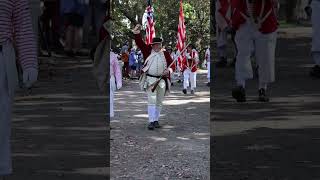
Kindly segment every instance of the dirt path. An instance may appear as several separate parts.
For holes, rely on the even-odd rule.
[[[236,103],[231,97],[231,89],[234,84],[234,72],[232,68],[222,69],[216,69],[216,77],[214,85],[214,110],[211,119],[213,125],[211,129],[212,140],[211,147],[211,170],[214,180],[255,180],[259,179],[274,180],[283,180],[320,179],[320,158],[319,154],[320,150],[320,109],[320,80],[311,78],[308,74],[310,69],[313,65],[310,55],[310,46],[311,42],[310,35],[310,28],[297,28],[292,30],[288,29],[280,30],[281,35],[278,41],[276,64],[276,81],[271,88],[271,99],[270,103],[260,103],[256,101],[257,95],[257,79],[250,81],[247,86],[248,103]]]
[[[117,92],[115,99],[116,103],[115,108],[115,117],[111,123],[111,137],[112,139],[111,144],[111,179],[141,179],[145,180],[176,179],[209,179],[209,94],[209,89],[206,85],[206,71],[202,71],[198,75],[197,90],[196,95],[182,95],[182,84],[174,84],[171,95],[165,98],[163,112],[159,122],[163,127],[154,131],[147,130],[147,103],[146,94],[140,90],[137,81],[126,82],[123,89]]]
[[[40,80],[30,96],[23,96],[23,92],[18,92],[16,96],[15,107],[13,122],[13,135],[12,139],[13,147],[13,156],[14,174],[7,180],[19,180],[23,179],[28,180],[77,180],[98,179],[105,180],[107,175],[107,170],[106,165],[109,160],[108,157],[106,143],[107,138],[106,115],[106,98],[99,95],[91,71],[91,61],[86,58],[81,58],[71,59],[64,57],[57,57],[53,58],[41,58],[45,62],[51,60],[55,65],[51,67],[54,70],[52,79],[48,79],[47,67],[40,66],[45,70],[40,73]]]

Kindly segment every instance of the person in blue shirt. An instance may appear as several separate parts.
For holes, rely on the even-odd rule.
[[[133,48],[131,48],[131,50],[129,58],[129,64],[131,71],[130,70],[130,75],[131,79],[136,77],[136,70],[138,62],[137,56],[136,54],[136,50]]]
[[[83,31],[84,17],[86,14],[88,10],[89,6],[89,0],[61,0],[60,5],[60,12],[62,15],[64,20],[64,24],[65,30],[64,28],[65,38],[65,51],[67,55],[72,56],[73,56],[78,53],[81,48],[82,41],[83,35]]]

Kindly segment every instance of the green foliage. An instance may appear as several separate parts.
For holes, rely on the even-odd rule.
[[[210,19],[210,0],[184,0],[183,4],[187,34],[187,41],[195,45],[200,53],[201,60],[203,59],[206,46],[209,45],[210,37],[209,33]],[[138,22],[141,24],[143,14],[147,5],[145,0],[114,0],[113,11],[112,15],[115,20],[114,27],[115,44],[119,45],[126,41],[130,41],[132,37],[131,30],[137,22],[135,20],[138,16]],[[153,0],[153,4],[156,24],[155,23],[156,36],[164,38],[164,45],[175,48],[176,44],[178,24],[179,20],[179,14],[180,0]]]

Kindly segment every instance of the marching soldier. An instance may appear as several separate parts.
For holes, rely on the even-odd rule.
[[[175,66],[168,67],[173,61],[170,55],[167,51],[161,51],[162,47],[162,39],[158,38],[153,38],[151,45],[146,45],[141,36],[140,33],[141,24],[137,24],[133,31],[135,37],[135,41],[137,45],[141,50],[143,54],[145,60],[144,65],[142,69],[142,74],[139,80],[140,87],[146,91],[148,96],[148,111],[149,121],[148,130],[154,130],[154,128],[160,128],[159,119],[160,115],[165,94],[169,92],[171,83],[170,82],[170,74],[175,70]]]
[[[231,35],[235,48],[236,52],[237,50],[236,46],[234,42],[234,37],[235,35],[231,28],[232,9],[231,4],[231,0],[217,0],[216,3],[216,10],[215,14],[216,20],[216,27],[217,46],[218,62],[216,63],[217,67],[226,67],[228,63],[227,58],[227,50],[228,38],[228,34],[232,34]],[[236,63],[235,62],[235,59],[234,57],[232,64]]]
[[[275,74],[274,70],[275,62],[275,49],[276,45],[278,24],[275,8],[276,0],[234,0],[232,4],[234,11],[232,18],[232,25],[235,30],[236,28],[236,35],[235,40],[237,45],[238,51],[236,65],[235,70],[236,68],[235,76],[236,74],[237,87],[232,92],[232,96],[239,102],[246,102],[245,84],[247,79],[253,78],[253,72],[250,59],[251,51],[254,50],[258,66],[259,80],[259,88],[258,92],[259,96],[258,100],[265,102],[269,101],[267,94],[267,85],[275,80]]]
[[[189,86],[189,81],[190,83],[191,94],[194,94],[196,86],[197,64],[198,66],[199,60],[198,52],[192,47],[194,46],[190,44],[187,48],[187,51],[186,60],[182,62],[182,70],[184,78],[183,85],[183,93],[186,94],[187,94],[187,89]]]

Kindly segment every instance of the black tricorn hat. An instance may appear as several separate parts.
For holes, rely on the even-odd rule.
[[[189,44],[188,47],[194,48],[194,45],[193,44]]]
[[[162,43],[162,39],[160,38],[154,37],[156,38],[153,38],[151,45],[159,43]]]

